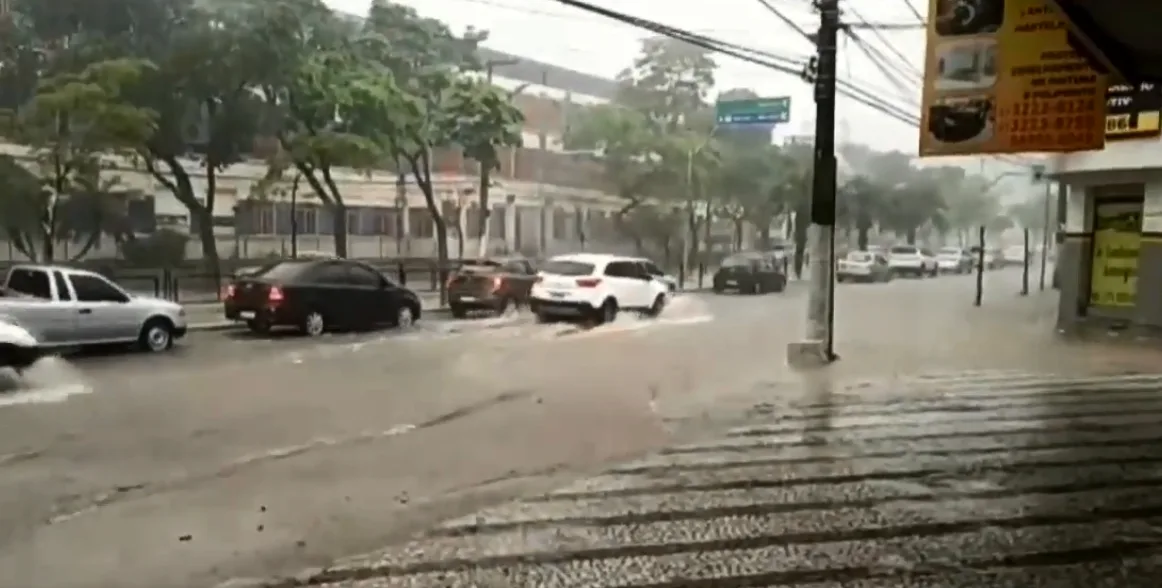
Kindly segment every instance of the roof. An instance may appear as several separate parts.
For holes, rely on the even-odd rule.
[[[534,59],[487,48],[481,47],[478,51],[483,62],[499,62],[493,68],[494,75],[522,82],[546,86],[577,94],[582,94],[612,101],[617,96],[618,83],[612,79],[573,70]]]
[[[574,261],[583,263],[600,264],[608,263],[612,261],[636,261],[642,258],[629,256],[612,254],[582,253],[573,253],[554,256],[548,259],[551,261]]]

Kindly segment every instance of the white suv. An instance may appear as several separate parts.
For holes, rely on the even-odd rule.
[[[559,319],[591,319],[599,323],[612,322],[620,311],[636,311],[651,316],[659,315],[668,302],[669,290],[665,283],[651,275],[643,260],[629,257],[595,254],[573,254],[554,257],[542,265],[530,293],[529,307],[541,322]]]
[[[922,277],[938,275],[938,267],[936,258],[929,253],[913,245],[899,245],[890,248],[888,254],[888,265],[893,274],[898,276],[907,275]]]

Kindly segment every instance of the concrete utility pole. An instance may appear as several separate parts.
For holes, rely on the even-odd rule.
[[[818,55],[815,84],[816,113],[814,147],[814,168],[810,225],[808,235],[810,258],[806,338],[802,342],[791,345],[788,350],[788,362],[792,365],[825,365],[835,361],[833,323],[834,233],[836,214],[835,114],[837,38],[840,25],[838,0],[818,0],[816,6],[820,14],[820,24],[817,36]]]

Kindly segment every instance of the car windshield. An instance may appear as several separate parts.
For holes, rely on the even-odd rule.
[[[890,248],[890,254],[905,255],[914,255],[918,253],[917,248],[910,246],[898,246]]]
[[[870,261],[872,257],[870,253],[860,251],[848,253],[847,258],[848,261],[857,262],[866,262]]]
[[[962,250],[955,248],[945,248],[940,250],[940,255],[951,256],[958,256],[962,255]]]
[[[274,264],[261,269],[249,276],[250,277],[276,281],[290,281],[295,279],[303,273],[314,262],[306,261],[289,261]]]
[[[541,268],[544,273],[563,276],[580,276],[591,275],[595,268],[594,264],[581,262],[572,260],[550,260]]]

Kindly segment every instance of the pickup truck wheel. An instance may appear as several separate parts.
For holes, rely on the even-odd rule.
[[[139,339],[139,343],[142,349],[149,352],[161,352],[169,350],[173,345],[173,326],[168,320],[160,318],[155,318],[146,322],[142,329]]]

